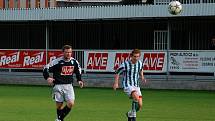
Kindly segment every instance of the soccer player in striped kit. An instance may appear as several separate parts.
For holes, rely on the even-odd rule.
[[[44,78],[47,80],[48,84],[52,85],[53,87],[53,97],[56,103],[57,113],[57,119],[54,121],[63,121],[66,116],[68,115],[71,110],[72,107],[74,106],[75,96],[73,88],[73,73],[77,74],[76,75],[77,81],[81,88],[82,88],[84,84],[81,78],[81,68],[77,60],[72,57],[72,48],[70,45],[66,45],[62,47],[63,55],[63,56],[56,59],[52,61],[44,67],[43,74]],[[53,73],[53,76],[49,75],[50,72]],[[63,103],[66,102],[66,104],[64,107]]]
[[[141,60],[139,60],[141,55],[141,51],[139,49],[135,49],[131,52],[130,56],[130,60],[124,61],[116,71],[114,85],[113,84],[113,88],[115,91],[118,87],[119,89],[119,80],[120,74],[124,73],[123,74],[123,79],[122,84],[124,91],[132,100],[132,109],[126,113],[127,117],[128,117],[128,121],[136,121],[136,112],[140,110],[142,107],[142,95],[140,90],[139,81],[139,75],[144,83],[146,83],[143,72],[143,65]]]

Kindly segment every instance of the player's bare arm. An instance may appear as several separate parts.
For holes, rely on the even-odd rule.
[[[119,74],[115,74],[115,80],[113,85],[113,89],[116,90],[118,87],[119,89],[119,84],[118,86],[119,82]]]
[[[143,83],[146,83],[147,81],[145,78],[144,74],[143,71],[144,73],[143,68],[140,72],[141,79]]]

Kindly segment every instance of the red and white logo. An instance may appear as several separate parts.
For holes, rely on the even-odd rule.
[[[63,66],[61,71],[61,75],[72,75],[74,70],[74,66]]]
[[[97,70],[106,70],[108,58],[108,53],[89,53],[88,56],[87,65],[87,69],[89,69],[94,70],[92,69]]]
[[[24,54],[29,56],[24,57],[23,65],[24,66],[22,67],[31,65],[36,64],[42,62],[43,62],[44,52],[38,52],[40,53],[36,53],[31,56],[30,56],[27,54],[29,53],[24,53]]]
[[[158,70],[156,71],[162,70],[164,65],[164,61],[165,53],[144,53],[143,64],[144,70]]]
[[[129,59],[130,55],[129,53],[116,53],[114,64],[114,70],[118,69],[121,63]]]
[[[63,56],[63,55],[62,51],[52,51],[48,52],[48,62],[50,62],[59,57]]]
[[[20,52],[13,52],[15,53],[10,53],[6,55],[2,56],[1,55],[0,62],[0,66],[2,66],[17,62],[19,61],[19,58]]]

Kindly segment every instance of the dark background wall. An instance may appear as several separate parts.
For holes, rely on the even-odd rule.
[[[203,18],[169,18],[161,19],[163,18],[137,19],[109,20],[90,20],[68,21],[50,21],[46,22],[42,21],[26,22],[0,22],[0,32],[1,40],[0,49],[45,49],[46,33],[46,23],[48,27],[49,39],[49,49],[56,49],[60,48],[65,44],[70,44],[76,49],[131,49],[136,48],[150,50],[154,50],[154,31],[161,30],[167,30],[169,24],[170,32],[170,49],[174,49],[181,50],[179,49],[191,50],[200,49],[205,50],[210,49],[209,44],[211,39],[215,34],[215,17],[207,17]]]

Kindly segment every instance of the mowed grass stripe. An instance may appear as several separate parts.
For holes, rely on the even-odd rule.
[[[137,114],[137,121],[215,121],[215,91],[198,91],[176,90],[142,90],[143,96],[143,110]],[[32,86],[4,85],[0,85],[0,121],[54,121],[56,116],[55,112],[55,104],[51,97],[51,87],[43,86]],[[75,88],[76,98],[75,106],[65,121],[126,121],[125,112],[129,110],[131,106],[130,101],[121,89],[114,91],[112,89],[104,88]]]

